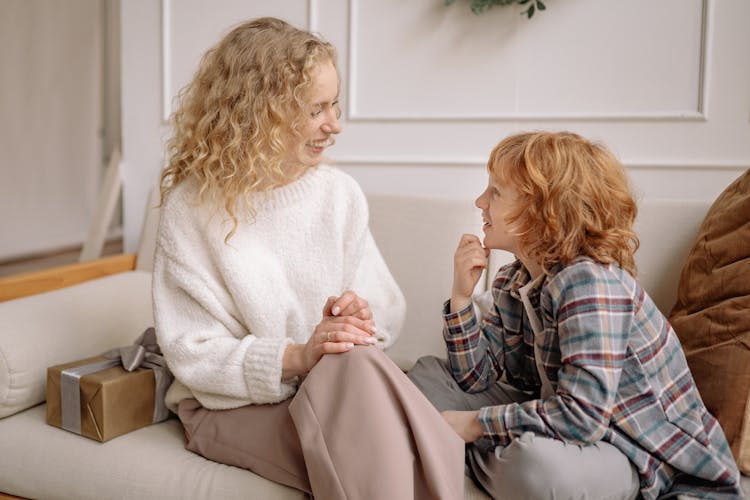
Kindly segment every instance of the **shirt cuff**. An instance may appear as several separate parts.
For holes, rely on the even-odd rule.
[[[472,332],[476,329],[478,323],[472,302],[457,312],[450,312],[450,299],[444,303],[443,309],[444,329],[444,336],[446,340]]]
[[[510,440],[507,430],[504,425],[503,414],[505,409],[505,405],[498,405],[496,406],[490,406],[481,408],[479,412],[479,420],[483,433],[483,437],[490,439],[497,445],[505,445],[509,444]]]

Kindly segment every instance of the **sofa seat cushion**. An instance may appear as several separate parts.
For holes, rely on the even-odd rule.
[[[44,404],[0,420],[0,441],[2,448],[0,455],[0,491],[28,498],[49,498],[78,500],[111,498],[149,500],[180,500],[218,498],[227,500],[255,498],[260,499],[305,499],[306,495],[294,489],[272,482],[245,470],[210,461],[185,449],[182,426],[176,418],[140,429],[103,443],[91,440],[46,424],[45,419],[46,408]]]
[[[111,348],[131,344],[148,327],[153,325],[151,299],[151,273],[144,271],[130,271],[93,280],[70,287],[0,303],[0,408],[1,418],[46,401],[46,370],[50,366],[98,355]]]
[[[683,268],[678,289],[677,300],[669,318],[683,345],[690,368],[705,404],[721,423],[741,472],[750,473],[750,370],[750,169],[727,188],[716,200],[708,211]]]
[[[0,491],[26,498],[48,498],[78,500],[112,498],[142,500],[173,500],[238,499],[277,500],[308,499],[307,494],[265,479],[249,471],[211,461],[185,449],[182,424],[175,418],[137,430],[103,443],[91,440],[45,424],[46,406],[42,404],[25,411],[0,420],[0,441],[3,445],[0,455]],[[464,495],[464,500],[489,500],[487,496],[466,477]]]

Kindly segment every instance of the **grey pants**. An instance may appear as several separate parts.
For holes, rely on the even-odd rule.
[[[303,381],[294,397],[278,404],[251,405],[229,410],[207,410],[195,399],[181,400],[177,413],[185,428],[188,449],[215,461],[248,469],[268,479],[302,490],[322,500],[356,499],[367,500],[438,499],[455,500],[463,498],[463,442],[424,396],[383,352],[374,347],[356,347],[347,353],[324,356]]]
[[[582,447],[535,435],[529,432],[513,440],[507,447],[496,447],[487,440],[480,440],[466,446],[467,473],[494,499],[633,499],[639,496],[639,479],[635,469],[624,455],[614,447],[604,442]],[[447,361],[434,357],[420,358],[408,375],[439,411],[448,410],[477,410],[483,407],[528,400],[531,396],[500,382],[485,392],[471,394],[464,392],[453,379]]]

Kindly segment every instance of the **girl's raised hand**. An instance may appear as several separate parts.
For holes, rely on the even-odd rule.
[[[488,258],[490,250],[483,247],[480,240],[477,236],[470,234],[464,234],[461,238],[457,249],[454,256],[454,274],[453,285],[451,295],[451,311],[456,312],[466,307],[471,301],[471,297],[475,287],[483,271],[488,266]]]

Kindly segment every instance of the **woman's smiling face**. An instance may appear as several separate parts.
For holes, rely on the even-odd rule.
[[[338,75],[335,67],[332,62],[327,61],[319,65],[313,76],[313,80],[307,112],[309,116],[301,130],[302,142],[297,153],[299,162],[306,167],[315,167],[322,161],[325,149],[333,145],[335,141],[333,136],[341,132],[341,126],[339,121],[340,113],[338,98],[339,88]]]

